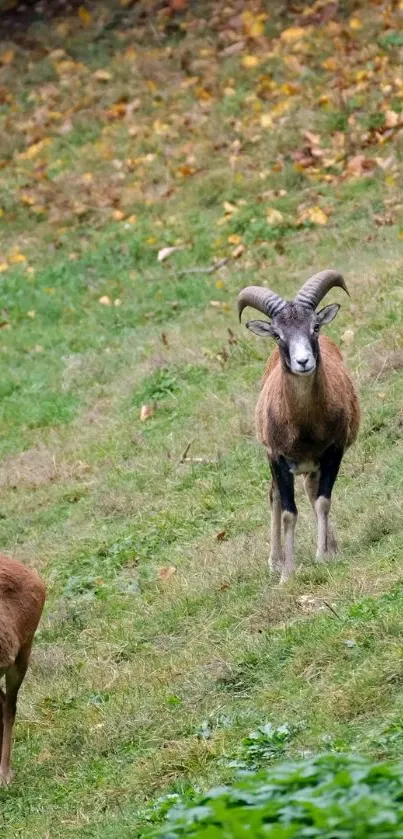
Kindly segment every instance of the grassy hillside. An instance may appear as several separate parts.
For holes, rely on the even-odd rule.
[[[402,193],[401,175],[403,108],[401,9],[394,3],[322,4],[285,11],[279,4],[195,4],[176,13],[128,3],[84,5],[63,17],[41,17],[27,26],[6,24],[0,50],[0,280],[1,284],[0,471],[0,542],[4,550],[39,569],[50,591],[29,674],[21,694],[14,752],[15,783],[0,793],[1,826],[4,837],[113,837],[141,835],[166,794],[199,789],[232,777],[249,732],[268,722],[289,732],[277,748],[257,750],[260,763],[329,749],[392,757],[402,753],[403,530],[401,513],[403,472]],[[343,553],[338,561],[322,567],[314,564],[314,529],[307,501],[299,492],[298,573],[281,591],[268,575],[267,464],[254,439],[253,409],[269,345],[238,326],[233,302],[243,284],[265,283],[289,297],[310,274],[329,265],[343,270],[352,298],[333,292],[343,309],[327,332],[340,343],[361,390],[363,421],[358,442],[345,459],[334,497],[334,516]],[[160,262],[157,255],[166,247],[178,247]]]

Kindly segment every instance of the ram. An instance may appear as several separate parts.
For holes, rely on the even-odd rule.
[[[335,270],[326,270],[316,274],[305,283],[291,302],[264,287],[250,286],[243,289],[238,296],[238,310],[240,319],[245,306],[250,306],[266,315],[271,321],[253,320],[245,325],[257,335],[276,339],[277,346],[267,362],[256,408],[257,439],[266,447],[272,475],[270,494],[271,514],[271,533],[270,568],[280,571],[282,583],[286,581],[295,568],[295,530],[298,513],[294,495],[294,475],[305,475],[305,488],[317,518],[317,560],[322,561],[328,555],[337,552],[337,544],[329,519],[332,491],[345,450],[355,441],[358,432],[360,417],[359,400],[350,375],[346,368],[338,348],[328,337],[319,335],[321,327],[333,321],[340,308],[338,304],[330,304],[316,312],[317,306],[332,287],[338,286],[348,293],[343,277]],[[284,533],[284,546],[282,542],[282,526]]]
[[[0,680],[5,677],[5,691],[0,686],[0,786],[8,784],[12,778],[10,763],[12,733],[16,712],[18,692],[27,670],[34,636],[43,609],[45,598],[45,586],[36,573],[22,564],[0,554]]]

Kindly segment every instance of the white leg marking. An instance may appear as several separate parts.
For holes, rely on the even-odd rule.
[[[271,488],[271,541],[269,561],[269,567],[272,572],[278,571],[282,571],[284,562],[284,556],[281,543],[281,507],[280,494],[277,486],[273,481]]]
[[[295,569],[295,530],[297,518],[297,515],[289,511],[283,511],[282,515],[282,519],[284,531],[284,553],[285,555],[283,568],[281,576],[280,583],[285,583],[289,578]]]

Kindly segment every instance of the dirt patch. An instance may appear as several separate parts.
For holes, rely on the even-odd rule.
[[[403,350],[388,351],[378,351],[371,361],[369,370],[366,377],[370,380],[376,380],[380,381],[387,378],[390,374],[403,368]]]
[[[0,488],[16,488],[23,487],[36,488],[60,480],[71,478],[80,478],[89,472],[89,465],[80,460],[70,464],[58,460],[57,455],[45,446],[41,446],[18,454],[7,459],[0,465]]]

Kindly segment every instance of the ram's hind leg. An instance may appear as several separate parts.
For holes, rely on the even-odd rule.
[[[281,509],[281,500],[278,485],[273,475],[273,477],[269,492],[269,499],[271,511],[271,537],[270,546],[269,567],[272,572],[281,572],[284,564],[284,555],[281,542],[281,528],[282,524]]]
[[[329,515],[323,517],[321,534],[321,544],[323,548],[323,541],[325,545],[324,551],[320,554],[317,551],[317,559],[321,560],[324,555],[332,555],[338,552],[338,548],[337,541],[334,534],[333,528],[330,522]],[[315,515],[315,519],[318,524],[318,517],[316,507],[316,502],[318,497],[319,481],[319,472],[307,474],[304,479],[305,490],[312,507]],[[326,532],[322,532],[324,526]]]
[[[325,556],[333,553],[338,549],[329,522],[329,516],[331,504],[331,496],[333,487],[337,477],[343,455],[343,450],[335,446],[331,446],[324,454],[320,460],[320,474],[316,500],[315,503],[315,510],[317,517],[318,528],[317,559],[322,560]]]

